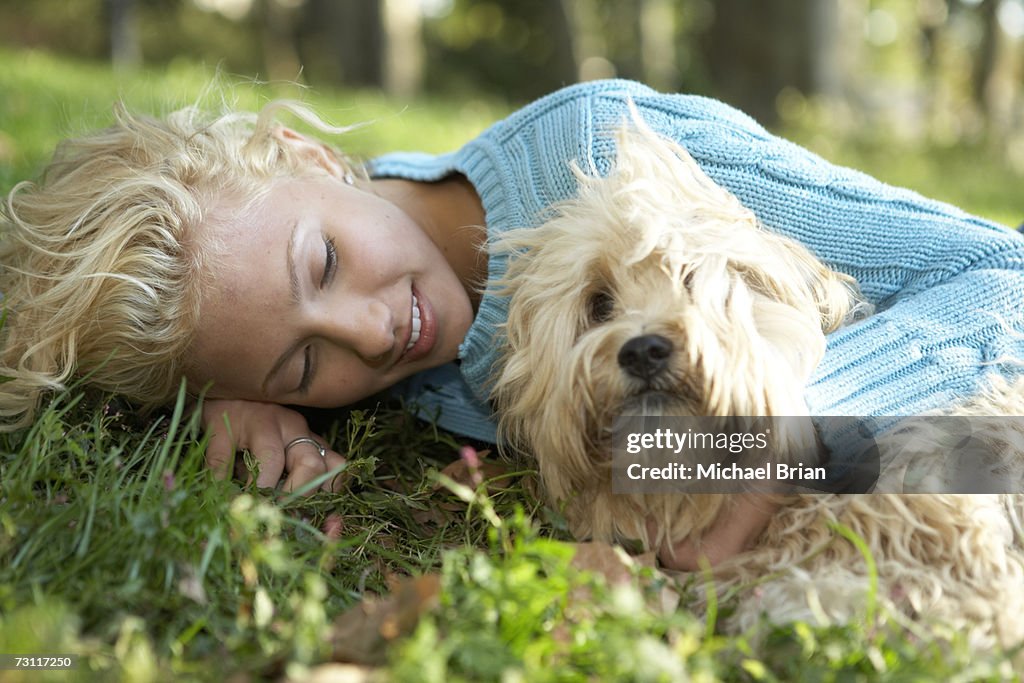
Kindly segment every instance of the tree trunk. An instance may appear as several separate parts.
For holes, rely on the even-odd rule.
[[[135,8],[135,0],[105,0],[105,7],[108,21],[111,62],[115,70],[125,70],[137,67],[141,64],[142,54],[137,27]]]
[[[837,0],[778,0],[768,3],[757,0],[717,0],[714,5],[715,17],[701,44],[713,85],[714,95],[735,105],[767,124],[777,122],[776,99],[782,88],[792,87],[807,95],[833,91],[842,87],[837,51],[838,42],[838,23]]]
[[[384,83],[383,69],[384,61],[383,10],[381,0],[336,0],[326,5],[331,23],[329,34],[343,82],[349,85],[371,87],[382,87]]]
[[[264,67],[268,79],[272,81],[300,81],[302,76],[302,65],[295,45],[296,15],[294,8],[286,7],[277,0],[259,0],[254,7],[260,28]]]
[[[544,2],[541,20],[553,38],[552,42],[553,50],[549,66],[555,81],[561,84],[568,84],[574,82],[578,75],[578,64],[576,59],[575,48],[576,38],[573,24],[570,19],[570,9],[566,5],[566,0],[556,0]]]
[[[992,116],[992,102],[989,96],[989,90],[995,70],[999,36],[998,18],[997,13],[999,3],[994,0],[982,0],[978,8],[981,15],[983,33],[976,60],[973,65],[972,82],[972,97],[978,109],[988,121]]]
[[[383,71],[384,88],[389,94],[405,98],[415,95],[422,87],[424,56],[422,29],[422,15],[419,0],[384,0],[383,17],[384,60]]]
[[[678,86],[679,76],[676,64],[675,37],[675,19],[673,3],[669,0],[642,0],[640,12],[640,29],[641,57],[645,82],[655,88],[665,90],[673,90]]]
[[[560,0],[569,22],[570,31],[573,37],[572,43],[577,80],[584,81],[610,77],[617,75],[608,55],[607,42],[604,38],[600,20],[597,14],[594,0]]]

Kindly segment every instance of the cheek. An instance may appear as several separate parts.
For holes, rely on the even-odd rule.
[[[321,358],[317,373],[318,377],[308,402],[310,406],[333,408],[347,405],[365,398],[388,387],[376,373],[361,362],[348,356],[339,350],[332,350],[327,358]]]
[[[223,298],[226,310],[220,312],[206,311],[200,317],[200,328],[190,353],[192,371],[189,376],[198,382],[215,381],[218,393],[230,392],[234,398],[258,398],[263,377],[281,352],[289,346],[282,318],[270,311],[269,307],[247,306],[251,299],[239,295],[233,309],[227,306],[228,298]],[[288,365],[283,368],[286,377],[290,377]]]
[[[342,266],[364,283],[391,279],[394,275],[414,266],[420,251],[410,244],[410,235],[393,234],[393,231],[383,228],[379,222],[371,222],[368,230],[361,234],[352,232],[345,236],[345,241],[339,245],[339,256]]]

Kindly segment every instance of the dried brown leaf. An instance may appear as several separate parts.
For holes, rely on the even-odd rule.
[[[390,596],[384,599],[368,598],[350,609],[335,620],[330,635],[333,651],[333,660],[368,665],[381,665],[385,663],[387,646],[396,639],[411,633],[422,615],[435,608],[438,602],[440,590],[440,577],[434,573],[405,579],[397,583]]]
[[[598,542],[576,543],[576,551],[571,564],[578,569],[592,572],[603,576],[610,585],[628,582],[632,579],[633,574],[629,566],[622,556],[621,551],[606,543]]]

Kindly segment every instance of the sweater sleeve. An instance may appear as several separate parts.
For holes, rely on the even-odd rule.
[[[990,264],[989,258],[1004,259],[999,267],[1018,267],[1010,252],[1019,251],[1024,244],[1019,235],[1000,225],[970,215],[950,205],[926,198],[909,190],[890,186],[860,172],[831,164],[810,151],[771,134],[746,115],[718,101],[700,97],[651,93],[645,97],[634,97],[647,124],[686,147],[709,176],[735,194],[769,228],[800,241],[830,267],[855,277],[863,293],[876,307],[886,308],[898,300],[934,286],[963,272]],[[606,117],[604,127],[623,120],[623,113]],[[595,110],[610,108],[595,102]]]

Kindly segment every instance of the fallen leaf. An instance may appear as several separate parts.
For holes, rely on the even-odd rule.
[[[442,528],[453,520],[464,517],[467,507],[466,503],[458,499],[448,500],[436,500],[440,497],[427,501],[428,507],[412,511],[412,517],[419,525],[431,525]]]
[[[368,665],[381,665],[385,663],[387,647],[392,641],[413,631],[422,615],[435,608],[438,603],[440,588],[440,577],[434,573],[405,579],[394,588],[391,595],[383,599],[368,598],[351,608],[335,620],[330,634],[334,661]]]
[[[601,575],[612,585],[631,581],[633,576],[627,556],[614,546],[600,542],[585,542],[576,544],[576,551],[571,564],[578,569],[592,572]]]

